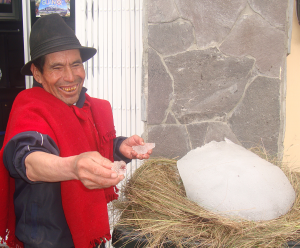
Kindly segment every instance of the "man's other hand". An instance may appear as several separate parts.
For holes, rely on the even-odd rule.
[[[140,160],[149,158],[152,152],[152,149],[147,152],[148,153],[143,154],[139,154],[135,151],[134,151],[132,147],[134,146],[145,145],[144,141],[141,137],[137,135],[134,135],[124,140],[121,145],[119,149],[119,150],[123,155],[124,156],[130,159],[140,159]]]

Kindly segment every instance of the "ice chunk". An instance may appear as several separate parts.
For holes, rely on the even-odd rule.
[[[134,146],[132,147],[134,151],[135,151],[139,154],[146,154],[149,150],[154,148],[155,147],[155,143],[145,143],[145,145]]]
[[[126,173],[126,163],[123,161],[114,161],[112,168],[112,170],[116,172],[118,175],[122,175]]]
[[[213,141],[199,148],[194,149],[177,162],[178,169],[186,190],[187,197],[207,209],[225,215],[235,216],[254,221],[274,219],[287,213],[292,206],[295,200],[295,192],[290,182],[281,169],[256,155],[248,150],[226,139],[221,142]]]

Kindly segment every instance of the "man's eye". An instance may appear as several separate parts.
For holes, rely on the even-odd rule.
[[[59,66],[56,66],[52,68],[55,70],[59,70],[63,67]]]
[[[82,65],[82,63],[77,63],[73,64],[73,67],[78,67]]]

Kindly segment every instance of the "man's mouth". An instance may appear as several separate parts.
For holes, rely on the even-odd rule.
[[[66,87],[60,87],[61,90],[62,88],[62,90],[67,92],[71,92],[75,91],[78,87],[78,85],[74,85],[76,86]]]

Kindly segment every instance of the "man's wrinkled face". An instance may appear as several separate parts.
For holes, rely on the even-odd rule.
[[[72,105],[78,101],[80,93],[82,89],[85,76],[85,72],[79,50],[75,49],[73,50],[69,50],[57,52],[46,55],[42,74],[32,63],[31,70],[33,75],[36,81],[42,85],[45,90],[64,102],[68,105]]]

